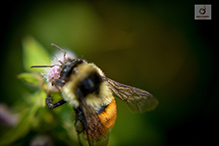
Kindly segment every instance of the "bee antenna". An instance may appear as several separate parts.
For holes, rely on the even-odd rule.
[[[60,62],[62,66],[64,63],[60,60],[59,59],[59,64]]]
[[[32,66],[29,68],[39,68],[50,67],[51,68],[55,66],[56,65],[45,65],[41,66]]]
[[[64,63],[67,59],[66,58],[66,51],[61,48],[53,43],[51,43],[51,47],[52,46],[63,52]]]

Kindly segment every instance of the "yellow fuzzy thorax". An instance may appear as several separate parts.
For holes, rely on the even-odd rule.
[[[92,63],[84,63],[86,64],[81,64],[77,66],[77,73],[70,76],[70,80],[62,87],[62,93],[63,99],[69,103],[72,106],[76,108],[79,107],[79,103],[80,104],[76,96],[75,92],[77,87],[80,82],[91,74],[91,73],[96,72],[101,76],[105,76],[103,72],[95,65]],[[106,81],[105,81],[100,84],[100,89],[98,94],[89,94],[85,97],[85,101],[87,104],[87,105],[92,107],[97,111],[103,106],[110,104],[113,98],[112,93],[108,86]]]

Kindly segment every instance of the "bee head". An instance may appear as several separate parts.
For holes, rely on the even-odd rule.
[[[72,60],[70,59],[68,60],[64,63],[63,64],[61,67],[60,72],[60,79],[67,80],[68,80],[71,74],[73,73],[73,74],[77,73],[77,66],[82,63],[85,63],[86,61],[82,59],[74,59]]]
[[[85,63],[86,61],[82,59],[77,59],[67,58],[66,55],[66,51],[61,48],[58,46],[52,43],[51,45],[56,48],[62,52],[63,52],[63,59],[57,61],[55,64],[51,65],[35,66],[31,66],[31,68],[43,68],[47,67],[51,68],[45,73],[42,73],[43,76],[50,82],[54,80],[59,79],[66,81],[68,80],[71,74],[72,73],[76,73],[77,71],[76,67],[81,63]]]

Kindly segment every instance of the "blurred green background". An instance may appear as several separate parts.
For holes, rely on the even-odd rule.
[[[155,110],[142,114],[133,114],[124,103],[117,98],[118,114],[116,124],[111,133],[109,145],[127,146],[138,145],[160,146],[173,145],[213,145],[217,140],[217,136],[214,132],[218,130],[218,76],[218,58],[212,32],[216,32],[212,21],[194,21],[194,4],[201,3],[210,3],[210,1],[180,1],[176,2],[168,1],[136,1],[132,0],[124,1],[102,1],[98,0],[90,1],[43,1],[28,0],[11,3],[7,3],[1,13],[2,23],[2,34],[0,54],[1,71],[0,126],[0,145],[35,145],[40,143],[50,145],[78,145],[73,125],[74,121],[72,108],[66,105],[53,110],[44,107],[45,93],[38,88],[33,88],[24,84],[16,78],[18,74],[31,71],[25,67],[25,48],[29,38],[47,51],[51,58],[56,49],[49,45],[54,43],[65,49],[70,49],[76,53],[78,57],[83,58],[90,62],[93,62],[103,70],[108,77],[120,82],[147,90],[153,94],[159,101],[159,105]],[[50,62],[49,56],[43,62]],[[32,52],[30,47],[26,51]]]

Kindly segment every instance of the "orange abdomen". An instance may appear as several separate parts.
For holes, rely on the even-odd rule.
[[[88,138],[89,139],[93,139],[94,141],[98,141],[102,139],[102,138],[108,141],[109,140],[105,137],[110,135],[108,135],[111,129],[115,124],[116,119],[117,115],[116,103],[114,97],[113,97],[112,101],[101,113],[97,115],[98,117],[98,119],[95,118],[95,115],[89,118],[87,118],[87,129],[84,131]],[[86,116],[84,117],[88,117],[89,113],[88,113],[84,115]]]
[[[112,101],[103,112],[101,112],[98,116],[102,124],[105,128],[104,128],[105,130],[101,132],[104,133],[111,129],[115,124],[116,119],[117,115],[116,103],[114,98],[114,96]]]

